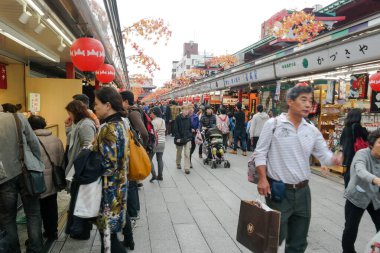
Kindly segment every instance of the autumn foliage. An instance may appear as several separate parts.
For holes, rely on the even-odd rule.
[[[125,28],[122,32],[126,45],[130,45],[134,52],[135,53],[127,57],[127,59],[138,66],[138,68],[144,67],[149,75],[154,76],[154,72],[160,69],[159,65],[153,58],[146,54],[143,48],[139,45],[138,41],[140,40],[151,41],[155,45],[162,40],[164,40],[166,45],[172,34],[168,27],[162,18],[155,19],[151,18],[146,19],[142,19],[136,22],[131,26]]]
[[[235,56],[231,55],[220,55],[222,56],[217,56],[212,58],[209,63],[213,66],[219,66],[225,69],[230,67],[236,64],[238,60],[237,59]]]
[[[314,38],[319,35],[319,33],[325,29],[325,28],[322,22],[316,20],[314,15],[301,11],[299,12],[294,12],[290,15],[285,17],[284,18],[281,25],[277,26],[273,29],[273,35],[279,38],[283,38],[292,39],[300,43],[306,41],[310,42]],[[295,38],[288,38],[292,33]]]
[[[152,99],[159,100],[160,100],[160,97],[168,92],[170,90],[167,88],[160,88],[155,91],[149,94],[142,99],[143,102],[148,102],[154,100]]]

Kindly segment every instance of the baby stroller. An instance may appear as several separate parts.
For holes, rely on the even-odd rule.
[[[223,163],[225,169],[226,168],[230,168],[230,162],[224,158],[225,150],[225,148],[223,144],[223,135],[221,131],[217,128],[211,128],[202,132],[204,142],[203,143],[203,152],[206,156],[206,157],[203,161],[204,164],[210,164],[212,169],[214,169],[219,165]]]

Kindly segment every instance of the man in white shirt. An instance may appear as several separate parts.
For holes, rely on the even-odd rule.
[[[259,194],[265,196],[268,205],[272,208],[281,212],[280,241],[280,245],[286,238],[285,253],[298,253],[305,252],[307,245],[307,236],[309,228],[311,215],[311,200],[310,189],[308,184],[311,172],[309,161],[311,153],[325,165],[340,164],[342,159],[341,155],[335,155],[329,150],[325,141],[319,130],[314,126],[306,122],[304,118],[308,115],[311,108],[312,95],[313,89],[309,86],[296,86],[288,91],[287,98],[287,102],[289,109],[287,114],[283,114],[276,118],[272,118],[266,122],[261,133],[255,152],[255,160],[257,172],[259,176],[258,188]]]

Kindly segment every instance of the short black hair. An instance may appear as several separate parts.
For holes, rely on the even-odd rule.
[[[380,129],[376,129],[375,131],[370,132],[369,137],[368,135],[368,139],[369,147],[372,148],[377,140],[378,139],[380,138]]]
[[[4,103],[6,104],[2,104],[3,110],[4,112],[13,113],[17,113],[18,110],[17,109],[16,105],[9,103]]]
[[[224,108],[223,107],[220,111],[221,114],[226,114],[227,110]]]
[[[258,113],[259,112],[263,112],[263,108],[264,110],[263,105],[262,106],[261,104],[257,106]]]
[[[240,111],[242,108],[242,103],[238,102],[236,105],[236,106]]]
[[[30,125],[33,130],[44,129],[45,129],[46,125],[47,125],[46,120],[41,116],[33,115],[28,118],[28,121]]]
[[[133,92],[126,90],[128,91],[124,91],[120,92],[120,94],[122,98],[123,101],[127,101],[130,106],[132,106],[134,103],[134,96]]]
[[[286,98],[287,100],[291,100],[295,101],[301,94],[309,94],[313,92],[313,90],[311,86],[296,86],[288,90]]]
[[[73,99],[76,100],[81,101],[83,103],[89,108],[90,104],[90,100],[88,96],[84,94],[77,94],[73,96]]]

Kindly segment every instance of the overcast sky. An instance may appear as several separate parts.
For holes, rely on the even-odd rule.
[[[134,1],[118,0],[118,4],[121,26],[128,26],[140,19],[149,17],[162,18],[168,23],[173,34],[167,46],[161,44],[154,46],[144,42],[145,53],[153,57],[160,66],[162,70],[155,72],[154,85],[160,86],[171,78],[172,60],[178,60],[182,57],[183,49],[183,43],[192,40],[198,43],[200,52],[206,51],[215,55],[227,54],[232,54],[260,40],[261,26],[262,22],[268,19],[273,15],[284,8],[301,10],[306,7],[311,7],[317,4],[325,6],[335,1],[332,0],[235,0],[231,1],[223,0],[193,0],[189,1],[177,0],[138,0]],[[133,64],[128,64],[130,75],[144,72],[140,69],[137,69]],[[127,56],[133,53],[130,50],[126,52]]]

